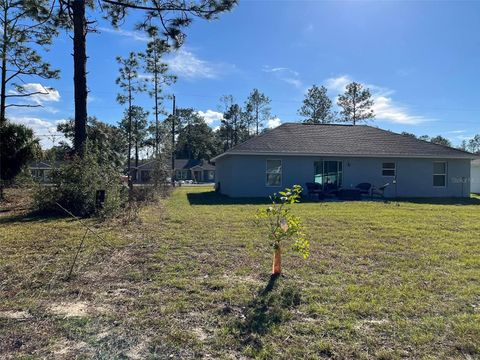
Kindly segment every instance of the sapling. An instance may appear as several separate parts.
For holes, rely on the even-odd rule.
[[[288,188],[270,197],[272,204],[266,208],[258,209],[256,216],[257,223],[266,226],[268,230],[268,237],[274,252],[273,257],[272,274],[277,275],[281,273],[281,258],[282,250],[288,242],[293,251],[301,255],[306,259],[309,255],[309,242],[305,237],[300,219],[291,213],[291,205],[299,202],[300,196],[303,188],[299,185],[294,185],[293,188]]]

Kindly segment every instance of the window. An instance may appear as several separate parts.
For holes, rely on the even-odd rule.
[[[267,160],[266,163],[266,185],[269,186],[281,186],[282,180],[282,161],[280,160]]]
[[[204,175],[206,180],[209,181],[213,181],[215,177],[215,175],[214,171],[210,170],[206,170]]]
[[[44,178],[44,170],[42,169],[32,169],[31,172],[33,178],[37,181],[42,181]]]
[[[447,181],[447,163],[445,162],[434,162],[433,165],[433,186],[436,187],[446,187]]]
[[[150,182],[151,178],[151,175],[150,170],[144,170],[142,171],[141,172],[141,180],[143,183],[147,183]]]
[[[389,177],[395,177],[396,175],[396,164],[393,162],[386,162],[382,164],[382,176]]]
[[[343,178],[343,166],[341,161],[320,161],[314,161],[314,181],[322,185],[323,189],[328,190],[332,190],[340,188],[342,186]]]
[[[188,171],[190,170],[176,170],[176,179],[179,180],[184,180],[188,179]]]

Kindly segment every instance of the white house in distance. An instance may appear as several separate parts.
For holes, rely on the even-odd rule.
[[[478,194],[480,194],[480,159],[479,159],[472,162],[471,175],[471,192]]]
[[[315,125],[295,123],[287,123],[236,146],[213,159],[216,166],[216,185],[219,192],[232,197],[265,197],[297,183],[306,189],[306,184],[313,184],[324,191],[355,189],[360,183],[367,183],[378,189],[387,184],[384,193],[385,197],[469,197],[471,189],[471,163],[480,157],[471,153],[365,125],[347,125],[329,124]]]

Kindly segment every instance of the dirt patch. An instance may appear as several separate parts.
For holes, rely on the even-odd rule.
[[[199,341],[203,342],[204,341],[208,338],[208,336],[207,332],[203,329],[199,327],[197,327],[192,329],[192,332],[195,334]]]
[[[65,302],[54,304],[49,307],[49,311],[56,315],[67,317],[81,317],[90,315],[95,314],[101,314],[107,312],[106,308],[102,306],[95,306],[94,304],[82,301],[78,302]]]
[[[24,320],[28,319],[32,317],[28,312],[29,311],[0,311],[0,318],[18,320]]]
[[[75,353],[87,351],[89,350],[88,344],[82,341],[75,342],[67,339],[63,339],[53,345],[52,351],[55,356],[59,357],[63,357],[67,358]]]
[[[140,342],[135,346],[128,351],[127,350],[126,354],[128,358],[133,360],[144,359],[145,357],[145,353],[147,349],[148,344],[146,340],[144,340]]]

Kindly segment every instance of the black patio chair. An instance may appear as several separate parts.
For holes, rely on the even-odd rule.
[[[308,195],[310,197],[315,197],[319,200],[322,200],[325,196],[324,192],[323,192],[321,184],[317,183],[314,182],[314,183],[309,182],[305,184],[307,189]]]
[[[377,188],[374,187],[371,192],[371,196],[373,200],[374,195],[378,195],[379,196],[383,199],[385,199],[384,192],[385,194],[385,189],[391,184],[387,183]]]
[[[363,195],[369,195],[371,191],[372,187],[372,184],[370,183],[360,183],[354,188],[360,190],[360,193]]]

